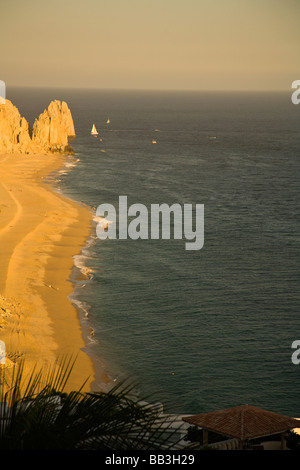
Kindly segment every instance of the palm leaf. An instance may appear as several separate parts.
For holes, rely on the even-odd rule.
[[[24,362],[20,363],[13,372],[10,385],[5,377],[5,369],[1,370],[0,379],[0,449],[55,449],[70,450],[74,449],[83,450],[148,450],[167,449],[173,446],[177,442],[176,428],[172,427],[172,419],[155,411],[151,404],[142,402],[135,395],[133,385],[125,382],[119,384],[107,392],[82,393],[82,387],[76,391],[65,393],[65,387],[75,362],[72,358],[64,357],[59,363],[52,366],[48,369],[33,370],[29,377],[24,377]]]

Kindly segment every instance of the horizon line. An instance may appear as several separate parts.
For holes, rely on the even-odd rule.
[[[214,88],[209,89],[203,88],[204,89],[170,88],[121,88],[115,87],[111,88],[105,87],[92,87],[76,86],[54,85],[10,85],[6,84],[6,89],[11,88],[48,89],[73,90],[86,90],[109,91],[118,91],[147,92],[145,91],[152,92],[211,92],[209,93],[219,92],[248,93],[258,92],[259,93],[263,92],[276,93],[285,92],[290,91],[290,88],[280,89],[225,89]]]

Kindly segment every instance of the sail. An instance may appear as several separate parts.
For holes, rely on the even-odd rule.
[[[91,131],[91,134],[96,135],[99,133],[97,131],[95,125],[94,123]]]
[[[110,119],[108,118],[106,122],[109,124],[110,123]]]

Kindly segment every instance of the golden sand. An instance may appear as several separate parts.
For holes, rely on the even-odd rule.
[[[91,358],[82,349],[85,345],[77,309],[73,305],[67,297],[73,292],[73,285],[70,281],[73,265],[73,256],[79,254],[91,231],[92,214],[89,209],[57,194],[42,180],[53,171],[63,166],[65,157],[58,155],[0,155],[0,340],[4,341],[6,349],[6,366],[12,365],[24,357],[28,373],[37,364],[42,366],[50,364],[63,355],[77,357],[74,368],[69,380],[67,389],[72,390],[78,389],[88,379],[84,390],[89,391],[95,373]]]

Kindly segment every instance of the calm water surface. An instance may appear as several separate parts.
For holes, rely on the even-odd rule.
[[[72,143],[76,156],[68,161],[72,171],[61,172],[59,184],[64,194],[94,208],[103,203],[112,203],[117,209],[119,195],[128,195],[128,204],[141,203],[149,208],[152,203],[205,204],[205,242],[202,251],[185,251],[185,240],[100,240],[93,238],[77,262],[93,270],[93,279],[76,289],[76,297],[89,311],[89,319],[83,319],[84,326],[95,328],[95,336],[89,340],[88,352],[102,360],[113,378],[130,377],[138,386],[142,395],[155,394],[153,399],[163,401],[167,410],[184,413],[199,413],[247,403],[294,416],[299,416],[300,367],[291,363],[292,341],[300,339],[299,316],[299,189],[300,108],[292,105],[289,94],[255,93],[128,92],[122,91],[48,90],[10,89],[8,96],[32,124],[34,119],[54,99],[66,100],[73,114],[77,137]],[[97,140],[89,134],[94,122],[99,132]]]

